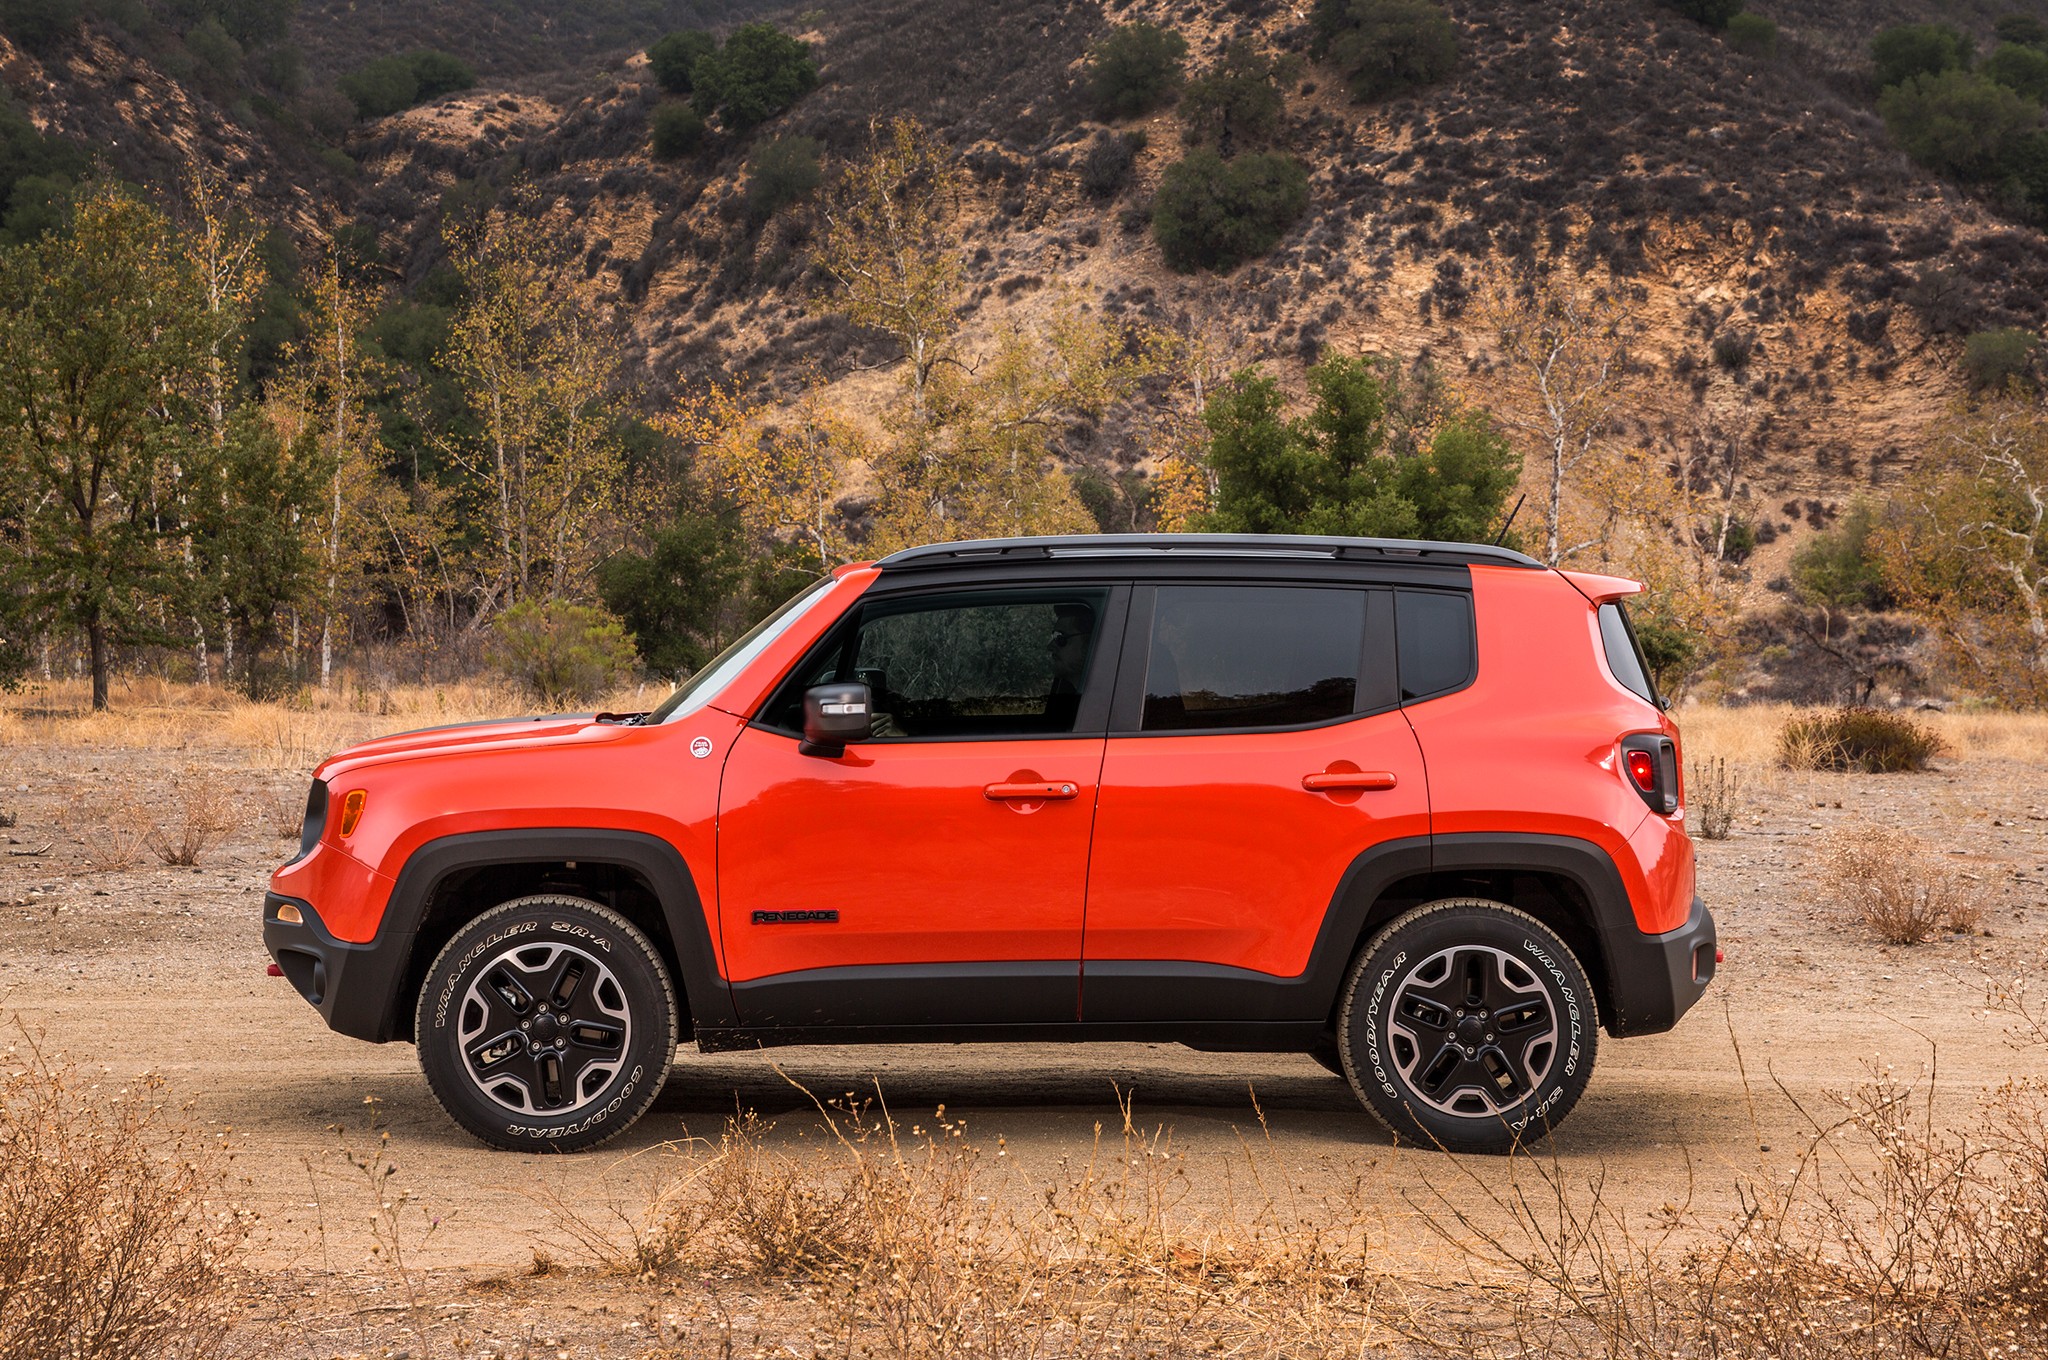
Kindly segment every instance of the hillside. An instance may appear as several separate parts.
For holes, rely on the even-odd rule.
[[[1290,98],[1285,147],[1311,168],[1311,207],[1275,250],[1224,277],[1168,271],[1143,226],[1148,193],[1181,144],[1172,110],[1124,126],[1149,135],[1128,186],[1107,202],[1084,193],[1076,173],[1095,124],[1075,87],[1082,56],[1109,23],[1149,17],[1187,32],[1196,69],[1233,37],[1300,52],[1307,38],[1300,11],[1266,0],[1211,7],[1140,0],[1110,11],[1067,0],[988,6],[891,0],[782,15],[821,55],[821,88],[745,140],[718,138],[692,159],[660,163],[647,154],[648,120],[660,97],[637,47],[670,25],[744,17],[740,1],[535,7],[473,0],[429,10],[376,0],[311,0],[291,34],[322,79],[369,55],[433,43],[475,61],[479,86],[348,133],[352,177],[219,107],[98,36],[54,65],[18,55],[0,70],[41,126],[151,149],[122,159],[123,173],[166,182],[180,155],[226,166],[265,211],[304,233],[331,211],[364,224],[408,284],[429,275],[450,206],[511,192],[558,224],[557,237],[630,326],[652,401],[717,372],[772,379],[810,361],[847,378],[850,402],[876,390],[885,349],[811,309],[809,210],[799,205],[754,228],[740,207],[746,155],[764,137],[816,137],[828,159],[856,154],[872,120],[907,113],[941,130],[970,166],[976,191],[964,217],[974,295],[971,331],[1040,305],[1053,284],[1080,289],[1109,308],[1207,336],[1235,361],[1265,360],[1291,375],[1325,348],[1435,357],[1474,400],[1501,400],[1487,337],[1467,310],[1475,281],[1491,268],[1560,250],[1637,288],[1646,368],[1630,434],[1646,447],[1738,459],[1741,511],[1759,532],[1758,583],[1780,570],[1791,541],[1907,471],[1924,432],[1960,392],[1954,364],[1965,332],[2048,320],[2048,240],[1921,172],[1887,141],[1861,60],[1870,32],[1889,22],[1939,17],[1983,29],[2010,6],[1881,0],[1758,0],[1783,25],[1780,55],[1760,59],[1643,0],[1568,0],[1541,7],[1449,0],[1463,48],[1455,75],[1415,96],[1360,106],[1311,63]],[[1145,459],[1143,424],[1077,433],[1072,456],[1129,469]]]

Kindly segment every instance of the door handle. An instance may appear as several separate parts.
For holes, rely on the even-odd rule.
[[[1395,773],[1384,771],[1342,771],[1315,773],[1304,776],[1301,782],[1304,789],[1314,792],[1324,792],[1391,789],[1397,785]]]
[[[1077,796],[1079,790],[1075,783],[1062,781],[1043,782],[1003,782],[988,784],[984,789],[984,796],[991,801],[1020,800],[1044,801],[1049,800],[1069,800]]]

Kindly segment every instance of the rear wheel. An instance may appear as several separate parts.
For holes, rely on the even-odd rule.
[[[500,1148],[575,1151],[594,1147],[628,1128],[650,1105],[666,1079],[676,1045],[676,1002],[666,970],[649,940],[619,913],[581,898],[550,894],[509,901],[471,921],[445,946],[429,971],[418,1002],[415,1033],[422,1069],[437,1100],[456,1122],[480,1139]]]
[[[1537,919],[1503,904],[1476,898],[1431,903],[1396,920],[1374,937],[1354,964],[1340,1003],[1337,1036],[1347,1074],[1359,1098],[1397,1136],[1459,1152],[1504,1153],[1544,1135],[1563,1120],[1589,1082],[1597,1046],[1597,1003],[1580,964],[1560,939]]]

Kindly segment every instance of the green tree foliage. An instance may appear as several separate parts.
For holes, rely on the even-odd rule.
[[[552,600],[520,602],[504,612],[495,623],[493,662],[501,673],[526,687],[548,705],[590,701],[631,678],[636,658],[634,643],[619,620],[592,606]]]
[[[1745,12],[1732,15],[1725,26],[1725,37],[1730,47],[1749,56],[1767,58],[1776,56],[1778,48],[1778,26],[1766,16]]]
[[[651,147],[657,158],[674,160],[693,153],[702,145],[706,130],[704,120],[690,104],[677,102],[663,104],[656,109],[652,120]]]
[[[338,79],[339,89],[354,103],[358,117],[367,119],[387,116],[443,95],[475,86],[475,72],[465,61],[438,51],[422,50],[377,59]]]
[[[1406,385],[1392,362],[1332,355],[1309,370],[1310,411],[1291,419],[1277,381],[1249,369],[1209,400],[1203,416],[1210,436],[1204,460],[1217,485],[1214,503],[1199,527],[1224,532],[1307,533],[1474,541],[1489,538],[1499,529],[1504,501],[1518,480],[1521,460],[1485,414],[1449,402],[1431,379]]]
[[[808,45],[767,23],[749,23],[739,28],[720,49],[701,58],[693,69],[693,103],[700,114],[708,117],[715,112],[729,129],[743,132],[788,109],[817,85],[817,70]]]
[[[73,185],[88,172],[88,158],[73,144],[55,136],[46,137],[5,97],[0,95],[0,245],[30,240],[58,222]]]
[[[243,48],[214,17],[208,16],[186,31],[184,38],[185,46],[217,87],[229,84],[241,73],[244,60]]]
[[[1142,21],[1115,27],[1090,50],[1082,78],[1091,104],[1098,115],[1109,120],[1134,117],[1169,103],[1180,89],[1188,48],[1186,39],[1177,31]]]
[[[748,161],[744,192],[748,220],[758,226],[783,208],[799,202],[814,192],[823,179],[819,158],[821,146],[815,139],[798,136],[771,139],[758,147]]]
[[[1808,604],[1835,610],[1854,608],[1873,610],[1887,608],[1893,603],[1872,544],[1872,533],[1878,522],[1878,512],[1868,501],[1856,501],[1835,527],[1812,537],[1794,553],[1790,566],[1790,578],[1800,598]]]
[[[1871,41],[1871,54],[1879,87],[1887,90],[1917,76],[1934,76],[1950,70],[1967,69],[1972,59],[1974,45],[1967,36],[1950,24],[1923,23],[1898,25],[1880,32]]]
[[[279,41],[287,35],[297,11],[299,0],[169,0],[166,9],[186,29],[212,19],[239,45],[248,48]]]
[[[1685,17],[1714,30],[1724,30],[1735,17],[1743,11],[1745,0],[1667,0],[1671,7]]]
[[[1458,29],[1446,13],[1430,0],[1317,0],[1311,12],[1311,54],[1319,60],[1327,60],[1338,70],[1355,100],[1366,101],[1392,97],[1446,79],[1456,67],[1459,53]]]
[[[690,94],[694,89],[693,76],[697,63],[717,50],[717,41],[713,35],[703,30],[683,30],[668,33],[649,46],[647,53],[650,68],[660,86],[671,93]]]
[[[1915,160],[1932,171],[1968,183],[1994,182],[2009,174],[2027,138],[2041,123],[2041,106],[1978,73],[1953,68],[1933,75],[1916,75],[1884,91],[1878,107],[1893,138]]]
[[[681,678],[699,669],[719,648],[721,611],[740,584],[746,568],[741,551],[743,539],[737,514],[729,508],[713,515],[684,508],[666,526],[656,530],[644,552],[620,551],[598,566],[596,588],[607,609],[620,618],[633,635],[641,660],[658,675]]]
[[[2034,47],[2048,46],[2048,23],[2034,16],[2021,13],[2012,13],[2000,17],[1994,24],[1994,36],[1999,42]]]
[[[2036,47],[2007,43],[1998,47],[1978,68],[1980,73],[2001,85],[2038,103],[2048,104],[2048,52]]]
[[[81,13],[78,0],[0,0],[0,33],[27,50],[45,55],[76,31]]]
[[[161,610],[179,591],[182,574],[162,546],[157,500],[160,475],[187,448],[187,411],[175,395],[195,390],[202,356],[199,280],[165,216],[119,190],[100,187],[79,198],[69,227],[0,254],[0,504],[27,508],[0,530],[0,585],[46,625],[76,630],[87,639],[94,708],[105,708],[115,646],[166,641]]]
[[[1249,154],[1227,161],[1212,150],[1198,149],[1166,169],[1153,202],[1153,233],[1169,266],[1182,271],[1201,269],[1224,271],[1270,250],[1306,209],[1308,197],[1307,173],[1297,161],[1280,154]]]
[[[1243,149],[1270,145],[1280,137],[1285,105],[1282,84],[1290,75],[1287,65],[1249,42],[1233,41],[1226,45],[1214,66],[1187,85],[1179,104],[1184,137],[1188,144],[1213,147],[1226,158]]]
[[[2039,338],[2030,332],[2015,328],[2000,328],[1972,334],[1966,341],[1964,364],[1965,372],[1973,389],[1981,391],[2001,391],[2017,380],[2032,386],[2034,363],[2040,347]]]

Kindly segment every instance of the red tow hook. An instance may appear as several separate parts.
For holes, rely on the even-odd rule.
[[[274,977],[284,977],[284,971],[278,963],[273,962],[267,965],[266,972],[267,976]]]

